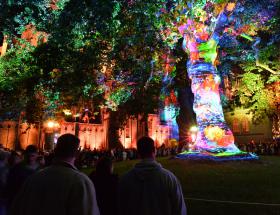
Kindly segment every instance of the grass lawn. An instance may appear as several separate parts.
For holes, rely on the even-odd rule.
[[[280,206],[253,205],[220,203],[216,202],[208,202],[188,199],[195,198],[213,200],[245,202],[256,202],[273,204],[280,204],[280,157],[272,156],[264,156],[258,161],[241,161],[214,163],[215,162],[197,162],[166,158],[161,158],[157,160],[167,169],[171,170],[179,179],[182,185],[188,211],[188,215],[260,215],[280,215]],[[138,161],[115,162],[115,172],[121,176]]]

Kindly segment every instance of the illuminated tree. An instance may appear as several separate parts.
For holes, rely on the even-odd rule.
[[[46,117],[50,117],[62,111],[62,109],[80,105],[87,103],[92,103],[95,107],[99,106],[103,99],[102,96],[105,90],[104,81],[104,74],[101,70],[105,60],[104,55],[109,49],[112,36],[111,32],[113,12],[115,9],[116,2],[108,1],[69,1],[65,0],[55,1],[23,1],[5,1],[1,3],[1,23],[0,28],[4,35],[8,35],[9,39],[9,48],[7,54],[0,59],[0,65],[1,69],[0,74],[1,101],[3,101],[1,111],[6,112],[18,112],[18,110],[25,110],[30,104],[41,103],[41,116],[44,112]],[[30,23],[34,26],[34,31],[44,31],[47,35],[47,40],[36,47],[20,37]],[[28,107],[27,114],[32,119],[37,117],[38,112],[31,111]],[[37,108],[30,108],[33,110]]]
[[[152,112],[161,101],[176,103],[182,106],[182,99],[173,96],[182,91],[189,85],[182,65],[187,55],[176,52],[180,37],[184,39],[183,47],[188,54],[188,74],[192,81],[192,88],[195,95],[195,108],[200,129],[195,148],[201,150],[239,152],[234,144],[232,134],[224,121],[221,102],[227,101],[221,93],[220,83],[226,75],[230,76],[231,66],[242,68],[246,72],[242,77],[243,86],[237,90],[233,104],[246,106],[255,111],[255,117],[274,111],[275,97],[269,95],[273,91],[269,86],[279,82],[278,67],[279,55],[273,54],[279,43],[279,31],[276,17],[277,1],[239,1],[235,4],[224,0],[172,1],[157,0],[146,2],[138,0],[130,1],[120,0],[74,1],[76,0],[42,1],[17,0],[19,1],[1,1],[0,6],[0,31],[8,38],[10,46],[6,55],[0,59],[0,76],[1,102],[1,111],[29,109],[35,117],[40,112],[53,114],[72,106],[82,106],[89,103],[96,107],[103,105],[115,111],[115,122],[123,122],[130,115]],[[45,32],[48,40],[35,47],[25,45],[19,37],[31,23],[35,31]],[[259,80],[257,87],[252,88],[253,80]],[[262,32],[269,32],[266,36],[261,35]],[[188,103],[193,102],[190,95]],[[117,131],[121,123],[115,126]],[[11,43],[15,37],[17,42]],[[174,59],[171,63],[166,59]]]
[[[193,149],[203,152],[209,152],[223,155],[228,154],[240,153],[239,149],[235,146],[233,135],[225,121],[220,96],[220,89],[219,87],[221,80],[217,67],[218,61],[218,50],[220,41],[226,38],[224,36],[233,37],[242,37],[247,39],[254,44],[253,49],[257,46],[258,38],[254,39],[250,36],[255,36],[258,30],[264,29],[264,24],[270,17],[263,17],[262,11],[266,11],[269,16],[273,15],[272,5],[274,0],[270,6],[265,6],[264,1],[254,5],[249,1],[244,1],[236,3],[228,1],[177,1],[173,4],[171,0],[166,9],[162,11],[165,18],[166,27],[162,33],[166,36],[166,40],[172,46],[177,41],[180,36],[184,38],[183,47],[189,56],[189,60],[187,64],[188,75],[192,81],[192,90],[194,94],[194,110],[196,114],[198,126],[198,134]],[[266,65],[262,65],[256,55],[256,65],[268,70]],[[248,6],[253,7],[254,14],[252,11]]]
[[[25,110],[30,118],[30,122],[37,118],[38,112],[48,117],[54,116],[65,108],[69,109],[73,106],[82,107],[91,103],[95,108],[101,105],[108,107],[117,112],[112,112],[112,120],[114,129],[110,128],[111,133],[116,133],[128,116],[151,112],[155,109],[158,103],[158,96],[160,89],[160,75],[158,75],[158,67],[155,59],[163,44],[159,32],[155,31],[154,23],[157,19],[156,14],[160,5],[151,3],[118,1],[67,1],[61,0],[52,5],[47,1],[22,1],[6,3],[1,6],[5,13],[1,13],[3,24],[1,29],[10,39],[19,37],[25,29],[27,25],[31,23],[39,30],[48,34],[47,42],[23,51],[19,45],[9,49],[7,54],[0,61],[3,69],[0,73],[2,98],[6,97],[5,108],[1,109],[3,112]],[[40,108],[32,108],[27,104],[37,104],[40,103]],[[38,20],[37,16],[43,6],[44,12]],[[17,74],[26,74],[27,78],[23,79]],[[34,69],[21,68],[22,64]],[[10,62],[19,61],[16,65]],[[15,11],[9,15],[8,11]],[[118,139],[113,138],[112,142]],[[10,85],[10,89],[5,87]],[[29,62],[26,58],[30,58]]]

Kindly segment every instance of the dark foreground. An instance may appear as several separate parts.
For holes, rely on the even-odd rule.
[[[166,168],[172,171],[179,179],[182,185],[188,210],[188,215],[276,215],[280,215],[280,156],[262,156],[259,161],[245,161],[223,162],[218,163],[212,162],[187,161],[167,158],[161,158],[157,160]],[[115,163],[115,172],[121,175],[133,166],[137,161],[124,161]],[[250,204],[252,203],[266,203],[264,204]],[[277,205],[264,205],[266,204],[279,204]],[[228,202],[219,202],[220,201],[230,201]],[[211,200],[219,200],[217,202]]]

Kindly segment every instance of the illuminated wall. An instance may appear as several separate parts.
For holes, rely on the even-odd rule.
[[[163,130],[167,131],[168,129],[168,138],[171,139],[175,139],[177,142],[179,139],[179,128],[176,119],[177,115],[177,111],[175,106],[173,105],[167,105],[169,106],[164,106],[164,107],[160,114],[160,121],[161,127],[165,127],[164,128]],[[163,129],[159,129],[160,131]]]
[[[0,145],[1,143],[4,148],[14,148],[15,143],[16,139],[16,132],[15,132],[17,128],[16,126],[16,122],[12,121],[5,121],[0,123]]]
[[[119,130],[121,144],[126,148],[136,148],[137,141],[140,137],[145,136],[145,123],[142,121],[140,116],[137,118],[139,119],[133,118],[128,119],[126,124],[123,129]],[[152,138],[155,142],[156,147],[160,147],[163,143],[167,146],[169,145],[170,135],[172,132],[172,126],[170,126],[166,124],[161,124],[160,117],[158,114],[149,114],[148,117],[147,121],[148,131],[148,136]]]
[[[163,144],[165,144],[167,146],[169,145],[170,135],[172,132],[172,126],[164,125],[160,123],[160,119],[159,115],[155,114],[149,114],[148,117],[148,136],[152,138],[155,142],[155,144],[158,148],[159,147]]]
[[[106,149],[107,147],[105,134],[103,125],[91,124],[86,124],[80,123],[79,126],[79,132],[80,144],[82,148],[87,148],[93,150],[94,148],[99,149]]]
[[[263,119],[262,123],[256,124],[254,124],[252,120],[253,115],[251,112],[250,114],[248,109],[237,108],[233,110],[235,111],[230,112],[226,112],[225,115],[226,120],[231,128],[233,133],[234,133],[236,143],[241,144],[248,143],[251,139],[255,140],[255,142],[268,142],[272,141],[273,134],[272,133],[272,120],[267,117]]]
[[[31,125],[26,123],[22,123],[19,128],[19,140],[20,146],[23,150],[24,149],[29,145],[36,145],[39,141],[39,128],[37,124],[33,124]]]
[[[101,124],[100,124],[65,122],[65,121],[60,122],[59,126],[51,128],[44,124],[41,126],[34,124],[30,125],[26,123],[21,123],[19,130],[15,121],[8,121],[0,122],[0,142],[5,148],[15,149],[16,135],[18,133],[19,142],[22,149],[31,144],[36,145],[41,149],[50,150],[54,148],[57,138],[66,133],[75,134],[75,130],[77,130],[81,148],[85,148],[93,150],[94,148],[99,149],[106,149],[109,147],[108,142],[108,130],[109,114],[103,114]],[[126,148],[136,148],[136,144],[138,139],[146,134],[146,130],[148,130],[148,136],[154,139],[156,146],[159,147],[163,144],[169,147],[172,134],[172,126],[161,124],[159,114],[148,114],[147,124],[143,121],[141,117],[128,119],[125,128],[119,131],[121,144]],[[149,128],[145,128],[146,124]]]
[[[125,148],[136,148],[136,144],[138,139],[139,134],[141,132],[141,128],[139,128],[139,126],[141,127],[141,122],[139,119],[133,118],[129,118],[127,121],[126,126],[125,124],[124,128],[119,130],[120,139],[119,139],[120,141],[124,147]]]

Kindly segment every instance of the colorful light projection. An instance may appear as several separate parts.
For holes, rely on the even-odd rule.
[[[176,61],[170,57],[168,52],[168,54],[164,56],[163,57],[165,61],[165,65],[164,72],[165,72],[162,84],[161,94],[160,115],[160,119],[161,123],[168,125],[169,129],[169,139],[173,139],[174,140],[179,141],[179,128],[176,120],[178,113],[179,108],[177,102],[177,96],[175,91],[168,88],[171,83],[173,82],[172,73],[175,69],[174,62]]]
[[[170,98],[168,97],[166,97],[164,102],[164,106],[162,110],[161,109],[160,118],[161,122],[163,122],[168,125],[170,130],[169,135],[169,139],[174,139],[178,141],[179,139],[179,130],[176,118],[178,114],[178,108],[174,103],[170,103]],[[170,96],[172,99],[174,92],[174,91],[172,91]]]
[[[183,48],[189,55],[190,59],[187,64],[188,75],[192,82],[191,88],[194,95],[194,107],[193,107],[197,117],[197,124],[198,126],[197,137],[192,147],[192,151],[182,153],[177,157],[201,158],[214,157],[221,160],[227,156],[239,155],[235,159],[245,159],[256,157],[252,156],[247,156],[247,153],[241,151],[235,146],[233,133],[227,125],[224,118],[219,89],[220,79],[216,68],[217,52],[217,46],[222,35],[229,17],[235,5],[234,3],[229,3],[217,18],[214,30],[210,33],[210,27],[205,24],[208,18],[205,13],[193,20],[188,19],[186,24],[179,26],[178,30],[184,39],[183,44]]]

